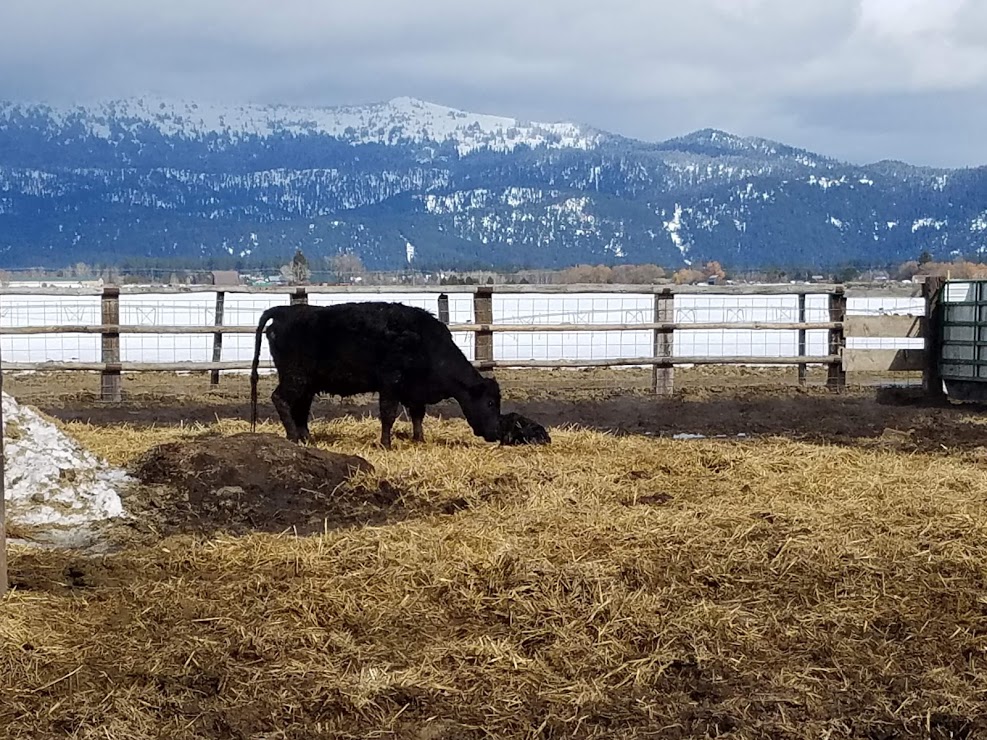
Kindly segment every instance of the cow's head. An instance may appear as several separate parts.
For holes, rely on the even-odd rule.
[[[551,440],[549,433],[543,426],[532,420],[517,413],[512,412],[502,416],[500,420],[500,440],[502,445],[543,444],[550,444]]]
[[[497,442],[500,438],[500,420],[501,398],[499,384],[493,379],[481,377],[469,387],[466,395],[461,404],[465,417],[476,435],[489,442]]]

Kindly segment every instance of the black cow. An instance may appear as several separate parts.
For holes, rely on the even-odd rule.
[[[500,438],[501,444],[506,446],[526,444],[549,444],[551,440],[548,432],[543,426],[532,420],[517,413],[511,412],[500,417]]]
[[[500,440],[500,389],[496,380],[485,378],[475,369],[454,342],[448,327],[424,309],[388,302],[359,302],[320,307],[302,304],[272,307],[261,314],[257,330],[251,377],[251,402],[252,428],[256,428],[258,365],[264,327],[270,321],[266,334],[279,382],[271,397],[290,441],[304,441],[309,437],[308,422],[312,400],[319,393],[344,396],[373,392],[379,393],[382,446],[391,448],[391,432],[401,404],[407,409],[413,424],[413,440],[424,442],[422,423],[427,406],[448,398],[456,399],[475,434],[492,443]]]

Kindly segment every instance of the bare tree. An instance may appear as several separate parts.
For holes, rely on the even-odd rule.
[[[613,273],[610,267],[603,265],[591,266],[593,265],[578,265],[563,270],[560,275],[560,282],[568,284],[602,284],[611,283],[613,279]]]
[[[620,284],[652,284],[665,277],[665,271],[659,266],[652,264],[640,264],[638,265],[621,265],[615,266],[612,270],[613,282]]]
[[[362,275],[365,270],[364,266],[358,255],[350,252],[342,252],[337,254],[331,255],[326,258],[329,269],[334,272],[338,281],[341,282],[350,277]]]
[[[674,274],[673,279],[676,284],[691,284],[701,282],[706,276],[702,271],[690,268],[682,268]]]
[[[706,278],[713,277],[719,280],[724,279],[726,274],[722,267],[718,261],[709,261],[702,268]]]

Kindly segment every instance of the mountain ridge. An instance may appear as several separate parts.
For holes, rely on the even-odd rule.
[[[859,166],[772,140],[705,128],[660,142],[648,142],[569,122],[544,123],[464,111],[404,96],[364,106],[315,107],[211,104],[146,97],[57,106],[0,101],[0,266],[53,265],[118,258],[231,265],[282,261],[299,246],[316,259],[343,251],[356,253],[371,267],[525,264],[534,267],[556,267],[581,262],[657,262],[670,268],[712,258],[736,267],[835,265],[855,261],[891,263],[928,251],[935,256],[981,255],[987,248],[987,168],[925,168],[888,160]]]

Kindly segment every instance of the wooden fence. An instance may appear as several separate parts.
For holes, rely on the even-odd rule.
[[[935,394],[936,362],[928,350],[931,334],[927,318],[909,316],[847,316],[847,295],[870,297],[877,295],[915,295],[915,290],[862,289],[837,285],[802,285],[684,286],[646,285],[509,285],[487,286],[311,286],[290,288],[290,303],[307,303],[310,294],[371,294],[438,293],[438,315],[452,331],[473,333],[474,365],[483,372],[500,368],[546,368],[652,366],[652,388],[657,395],[670,395],[674,388],[674,365],[716,365],[743,364],[799,366],[799,383],[805,383],[807,365],[826,365],[828,387],[836,391],[845,387],[847,371],[886,372],[923,370],[926,388]],[[100,296],[101,324],[2,327],[0,335],[98,334],[102,337],[100,362],[5,362],[5,370],[72,370],[101,372],[101,399],[112,402],[121,400],[121,373],[148,371],[210,371],[213,384],[218,383],[221,370],[249,370],[249,361],[221,361],[223,337],[228,334],[253,334],[257,327],[224,325],[225,295],[240,293],[284,295],[285,288],[259,288],[244,286],[107,286],[100,288],[0,288],[0,303],[9,295]],[[507,294],[588,294],[653,294],[654,322],[641,323],[496,324],[493,319],[493,296]],[[644,357],[576,360],[495,360],[493,350],[495,332],[653,331],[652,355]],[[672,356],[673,336],[678,330],[798,330],[798,355],[777,357],[741,356]],[[798,322],[674,322],[675,295],[734,296],[798,296]],[[215,293],[215,323],[207,326],[120,325],[121,295],[205,293]],[[124,334],[212,334],[213,348],[212,362],[121,362],[120,337]],[[847,349],[845,340],[849,337],[924,337],[926,349]],[[473,323],[449,324],[449,294],[472,294]],[[806,321],[806,295],[828,295],[828,321]],[[806,355],[806,331],[827,330],[828,354],[819,356]],[[931,281],[923,285],[927,317],[934,315],[938,283]]]

